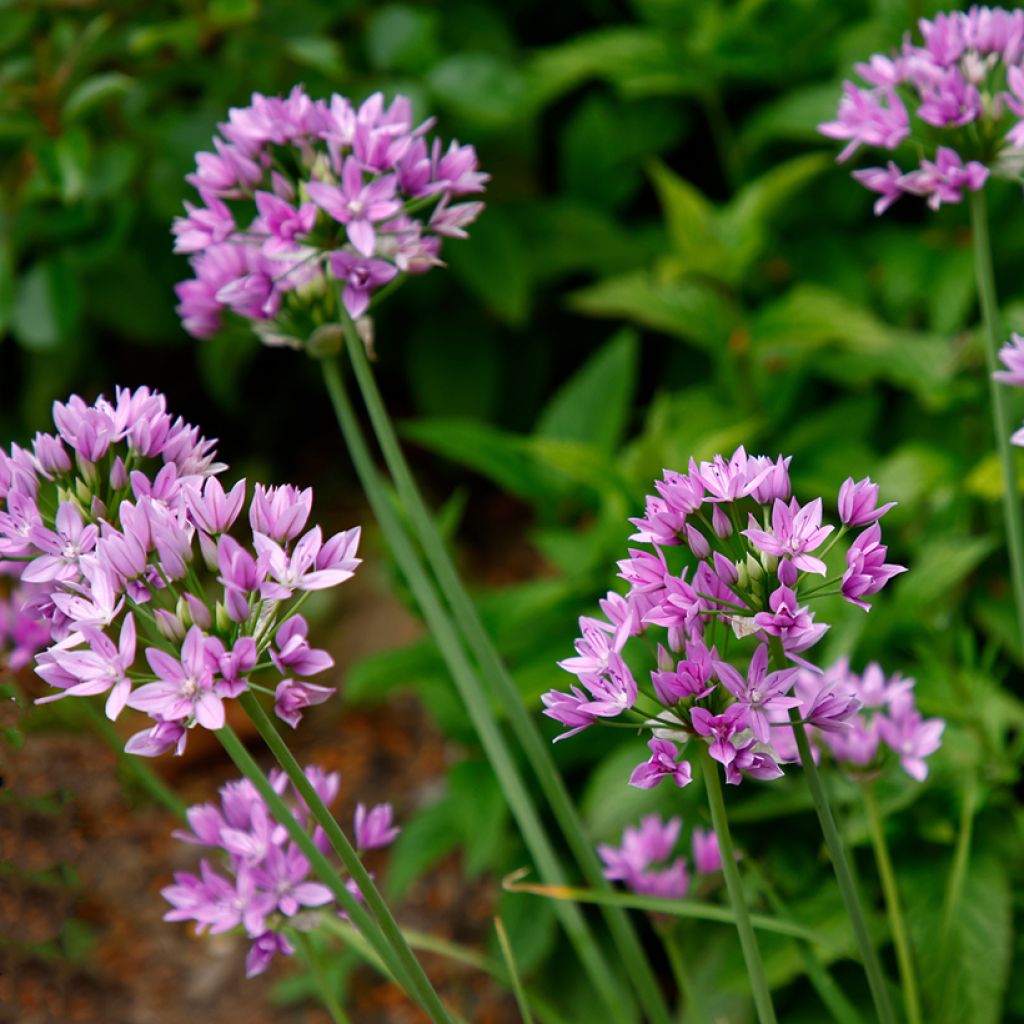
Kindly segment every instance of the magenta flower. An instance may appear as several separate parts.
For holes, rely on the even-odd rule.
[[[768,644],[760,644],[751,661],[747,677],[743,676],[727,662],[715,661],[715,670],[718,677],[727,690],[737,699],[737,706],[747,709],[746,720],[755,738],[762,743],[768,743],[770,736],[770,724],[767,712],[798,707],[800,702],[797,698],[786,696],[795,682],[795,670],[789,669],[768,673]]]
[[[729,706],[721,715],[714,715],[706,708],[696,707],[691,710],[691,724],[695,733],[712,741],[709,746],[709,752],[714,759],[727,766],[737,757],[738,748],[733,741],[735,736],[750,727],[749,712],[745,706],[737,703]]]
[[[433,123],[413,124],[411,101],[399,95],[388,107],[378,92],[356,108],[343,96],[314,101],[297,86],[287,97],[253,96],[250,106],[231,109],[211,152],[197,153],[197,171],[186,179],[199,191],[200,205],[186,204],[186,215],[174,221],[175,251],[189,254],[194,277],[177,285],[178,309],[185,329],[197,337],[209,337],[219,330],[227,311],[249,321],[264,344],[303,347],[315,325],[337,319],[331,285],[342,282],[344,307],[352,318],[364,315],[374,292],[400,274],[422,273],[443,264],[439,254],[445,238],[463,238],[484,207],[480,201],[457,201],[482,192],[488,176],[479,170],[475,148],[453,142],[445,150],[439,141],[424,138]]]
[[[890,502],[878,507],[878,485],[866,477],[856,483],[851,476],[841,485],[838,498],[838,506],[841,522],[848,527],[861,527],[876,521],[895,506],[896,502]]]
[[[918,782],[923,782],[929,772],[924,759],[938,749],[946,723],[940,719],[924,719],[917,710],[909,696],[903,695],[893,701],[888,715],[880,715],[877,720],[880,737],[897,755],[904,770]]]
[[[756,547],[764,553],[791,560],[794,566],[799,570],[825,576],[827,571],[825,563],[810,553],[819,548],[833,530],[832,525],[822,527],[822,501],[818,498],[801,508],[794,498],[789,504],[776,497],[772,510],[772,528],[771,532],[760,529],[751,515],[749,528],[743,532]]]
[[[283,679],[278,685],[275,691],[274,710],[278,717],[295,729],[302,719],[302,711],[309,707],[323,703],[337,692],[335,688],[315,685],[304,680]]]
[[[666,778],[671,778],[677,787],[683,788],[692,781],[691,767],[687,761],[679,761],[679,752],[675,743],[655,738],[647,743],[652,755],[649,760],[638,765],[631,774],[629,784],[637,788],[644,789],[653,788]]]
[[[393,823],[393,809],[389,803],[375,805],[368,812],[364,804],[359,803],[356,808],[354,822],[354,829],[357,847],[361,850],[375,849],[390,845],[397,837],[400,831]]]
[[[890,56],[877,54],[854,68],[866,86],[846,81],[836,119],[819,125],[821,134],[848,142],[837,159],[842,163],[861,146],[890,151],[902,148],[918,167],[905,173],[894,159],[883,166],[854,172],[854,178],[882,197],[875,204],[875,214],[881,214],[903,193],[924,196],[932,209],[962,201],[965,192],[981,190],[993,170],[1012,174],[1018,158],[1014,150],[1024,144],[1024,76],[1021,71],[1023,12],[976,6],[918,22],[924,45],[915,45],[908,33],[899,51]],[[913,147],[904,144],[913,137]]]
[[[722,861],[717,834],[713,830],[694,827],[692,835],[693,860],[696,872],[700,874],[713,874],[722,870]]]
[[[877,521],[861,533],[852,544],[847,554],[847,569],[843,576],[841,589],[844,599],[867,610],[869,606],[862,598],[875,594],[893,577],[907,570],[903,566],[884,563],[888,548],[881,543],[881,531]]]

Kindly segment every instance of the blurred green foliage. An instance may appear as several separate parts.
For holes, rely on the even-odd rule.
[[[899,505],[889,518],[892,555],[910,567],[868,615],[839,601],[819,612],[834,621],[822,657],[848,653],[918,677],[921,708],[951,721],[928,784],[883,783],[897,865],[916,931],[929,1020],[950,1024],[1024,1020],[1024,991],[1006,985],[1019,972],[1020,812],[1016,798],[1024,718],[1002,538],[965,210],[901,203],[881,221],[871,217],[871,197],[831,163],[834,147],[816,135],[852,62],[893,45],[932,4],[918,0],[612,0],[398,3],[251,0],[6,2],[0,2],[0,417],[5,437],[40,427],[47,402],[70,391],[143,383],[221,406],[215,415],[264,458],[281,460],[318,415],[298,404],[314,377],[298,356],[263,350],[244,332],[197,345],[178,328],[171,285],[188,271],[171,252],[169,226],[189,191],[182,180],[229,106],[303,82],[312,95],[405,91],[445,135],[475,143],[492,178],[487,210],[467,242],[447,246],[450,270],[411,281],[384,306],[376,329],[380,379],[439,492],[458,491],[448,506],[451,529],[472,547],[501,548],[495,530],[525,528],[534,554],[508,572],[516,582],[480,593],[484,613],[531,707],[561,678],[553,663],[570,650],[576,620],[609,586],[643,496],[662,469],[736,447],[792,454],[797,493],[834,495],[844,477],[870,474]],[[493,778],[429,640],[364,661],[346,682],[349,701],[377,701],[396,688],[414,688],[446,732],[464,747],[441,800],[408,824],[391,865],[396,893],[457,847],[468,874],[507,871],[524,860]],[[798,778],[732,794],[741,846],[757,856],[799,920],[833,934],[844,923]],[[624,786],[637,742],[600,732],[557,748],[596,840],[617,839],[622,827],[652,807],[701,819],[700,793],[639,792]],[[587,1006],[587,994],[561,970],[552,915],[504,895],[500,907],[524,972],[555,978],[566,1005]],[[1011,325],[1024,328],[1024,218],[1017,190],[996,182],[990,190],[1000,288]],[[706,1006],[734,1007],[744,979],[729,929],[686,926]],[[965,793],[977,791],[974,850],[958,904],[954,940],[936,943]],[[822,1020],[791,943],[768,954],[785,1021]],[[838,791],[846,829],[869,875],[863,814],[852,786]],[[247,413],[273,402],[278,426],[271,434]],[[847,961],[837,975],[857,995],[862,978]],[[513,512],[494,513],[494,490],[514,498]]]

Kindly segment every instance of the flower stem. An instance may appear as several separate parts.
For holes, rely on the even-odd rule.
[[[759,948],[747,908],[728,823],[717,763],[711,757],[706,744],[700,743],[700,753],[713,826],[719,842],[724,876],[733,911],[759,1021],[763,1024],[778,1024],[776,1018]]]
[[[324,359],[322,366],[326,386],[351,458],[378,523],[402,571],[452,677],[522,835],[542,877],[551,884],[564,885],[567,879],[488,700],[466,655],[465,650],[425,568],[404,529],[384,483],[374,465],[341,378],[338,363]],[[600,949],[578,907],[567,904],[557,909],[562,923],[592,983],[613,1015],[620,1014],[628,995],[617,982],[616,975]],[[660,1024],[668,1024],[667,1009],[664,1017],[652,1018]],[[652,974],[652,984],[658,996],[657,983]]]
[[[901,981],[907,1024],[921,1024],[922,1018],[920,1000],[908,934],[900,900],[897,883],[885,835],[883,818],[879,808],[873,784],[869,782],[862,787],[871,838],[885,898]]]
[[[309,937],[296,929],[292,934],[296,944],[300,949],[314,979],[322,1004],[335,1024],[351,1024],[350,1019],[338,1002],[330,983],[325,974],[320,954]]]
[[[365,901],[385,938],[419,993],[423,1006],[434,1020],[449,1024],[450,1018],[406,941],[394,917],[357,853],[332,814],[319,796],[296,759],[253,693],[245,693],[238,699],[278,763],[284,771],[324,832]]]
[[[975,253],[975,271],[985,334],[985,358],[990,390],[993,423],[1002,472],[1002,488],[1005,522],[1010,558],[1010,571],[1017,615],[1018,644],[1024,648],[1024,512],[1020,498],[1015,452],[1010,440],[1013,430],[1006,398],[1006,388],[991,376],[998,370],[998,350],[1005,339],[997,300],[984,189],[970,193],[969,202]]]
[[[350,319],[343,318],[349,357],[378,441],[397,490],[431,568],[485,680],[489,681],[563,834],[589,885],[600,890],[611,891],[591,841],[587,836],[569,794],[533,717],[523,704],[520,692],[483,624],[478,611],[449,556],[444,543],[405,460],[364,350]],[[603,912],[618,953],[648,1017],[655,1024],[669,1024],[669,1013],[659,986],[629,918],[621,909],[607,908]],[[480,680],[472,678],[469,685],[482,696],[484,711],[493,718],[490,702],[482,693]],[[324,375],[338,373],[331,363],[324,362]],[[341,388],[340,379],[332,384],[336,390]],[[441,614],[448,618],[447,611],[442,606]]]
[[[834,820],[821,775],[814,760],[805,728],[799,718],[798,709],[790,709],[791,724],[796,741],[800,759],[829,853],[845,907],[851,921],[879,1021],[883,1024],[895,1024],[896,1020],[889,996],[887,985],[868,927],[844,845]],[[787,662],[777,638],[773,638],[772,651],[776,667],[782,668]]]
[[[674,922],[657,929],[683,1002],[684,1015],[680,1013],[679,1018],[689,1024],[704,1024],[708,1019],[698,999],[696,988],[679,946],[676,926]]]

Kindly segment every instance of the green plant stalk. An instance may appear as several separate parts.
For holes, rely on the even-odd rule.
[[[398,518],[385,485],[375,467],[345,389],[336,360],[322,360],[325,383],[348,450],[373,513],[422,612],[427,625],[450,672],[515,819],[542,876],[553,884],[563,884],[566,878],[486,697],[475,677],[460,640],[419,557]],[[616,982],[613,968],[608,964],[577,906],[563,905],[558,908],[559,917],[591,981],[613,1015],[622,1015],[626,993]],[[661,1024],[669,1024],[667,1016],[655,1018]]]
[[[455,620],[480,667],[483,679],[488,680],[555,816],[562,833],[589,886],[611,892],[592,842],[587,836],[571,798],[533,717],[525,708],[516,685],[483,624],[475,604],[466,589],[424,501],[399,444],[364,350],[348,317],[343,319],[350,361],[379,444],[399,496]],[[606,923],[637,995],[653,1024],[669,1024],[668,1009],[631,921],[621,909],[611,908],[604,911]],[[486,699],[482,704],[489,717],[495,717]],[[471,684],[477,690],[480,685],[475,678]]]
[[[864,1024],[862,1017],[850,1000],[833,979],[826,964],[820,958],[812,941],[804,939],[798,943],[808,979],[836,1024]],[[783,901],[766,877],[753,861],[748,861],[747,870],[756,880],[758,886],[768,902],[774,914],[788,918],[789,912]],[[757,915],[752,915],[753,922],[757,927]]]
[[[922,1024],[922,1014],[917,982],[908,933],[899,895],[898,886],[885,835],[883,819],[878,804],[873,784],[869,782],[862,787],[862,791],[867,813],[870,834],[885,898],[891,933],[896,952],[907,1024]]]
[[[325,975],[320,955],[307,935],[295,929],[292,934],[296,944],[300,950],[313,976],[322,1004],[335,1024],[351,1024],[351,1020],[338,1002]]]
[[[245,693],[238,699],[273,755],[307,805],[314,819],[323,829],[331,845],[363,897],[386,940],[402,966],[402,971],[412,981],[424,1007],[434,1020],[448,1023],[451,1019],[405,939],[390,909],[356,851],[330,811],[321,799],[298,762],[253,693]]]
[[[992,416],[1002,473],[1004,514],[1010,559],[1010,571],[1017,617],[1018,643],[1024,651],[1024,510],[1021,503],[1015,451],[1010,439],[1014,429],[1010,419],[1006,388],[992,377],[999,368],[998,351],[1005,339],[997,299],[987,212],[984,189],[970,193],[969,204],[974,245],[976,278],[985,335],[985,358],[990,390]]]
[[[777,1024],[775,1013],[760,951],[747,908],[728,822],[717,762],[712,759],[706,745],[700,742],[700,753],[713,827],[718,838],[726,885],[732,906],[757,1013],[760,1024]]]
[[[698,999],[696,987],[687,967],[676,936],[676,927],[674,923],[657,929],[674,977],[682,999],[682,1004],[679,1008],[678,1019],[689,1024],[704,1024],[708,1019]]]
[[[973,834],[973,825],[977,803],[977,779],[972,775],[965,787],[957,842],[948,880],[945,896],[940,948],[946,949],[951,936],[956,914],[959,908],[970,857]]]
[[[879,1021],[883,1024],[896,1024],[885,977],[867,926],[866,920],[843,842],[836,826],[822,778],[812,754],[805,728],[800,720],[798,708],[790,710],[791,725],[796,741],[800,759],[831,860],[844,904],[849,915]],[[772,637],[771,652],[773,667],[783,669],[788,663],[778,638]]]
[[[494,923],[500,949],[508,971],[513,992],[520,1015],[523,1024],[535,1024],[527,996],[517,969],[513,950],[506,930],[500,917],[495,917]]]
[[[307,859],[322,882],[330,888],[338,902],[398,983],[416,1001],[424,1004],[425,1000],[416,987],[401,959],[388,942],[374,918],[348,888],[344,881],[303,827],[299,824],[244,745],[228,725],[217,731],[217,735],[229,756],[245,777],[251,781],[266,802],[272,815],[285,829]],[[442,1007],[439,1014],[427,1011],[435,1023],[450,1024],[450,1019]]]

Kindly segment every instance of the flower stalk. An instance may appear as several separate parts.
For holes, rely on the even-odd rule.
[[[992,417],[1001,469],[1005,526],[1010,557],[1009,563],[1018,627],[1018,642],[1024,649],[1024,510],[1021,503],[1016,458],[1010,439],[1014,429],[1011,419],[1005,390],[992,375],[999,370],[998,351],[1004,340],[1002,323],[997,299],[987,211],[984,191],[971,193],[969,205],[975,254],[975,272],[985,337],[984,349],[990,390]]]
[[[870,834],[885,898],[891,933],[896,952],[907,1024],[921,1024],[922,1018],[920,999],[909,937],[899,895],[897,882],[885,835],[883,817],[879,807],[873,783],[868,782],[862,788]]]
[[[747,908],[729,827],[717,763],[712,758],[707,747],[701,745],[700,754],[713,828],[718,837],[721,854],[722,868],[734,915],[757,1013],[760,1024],[778,1024],[775,1013],[760,951]]]

